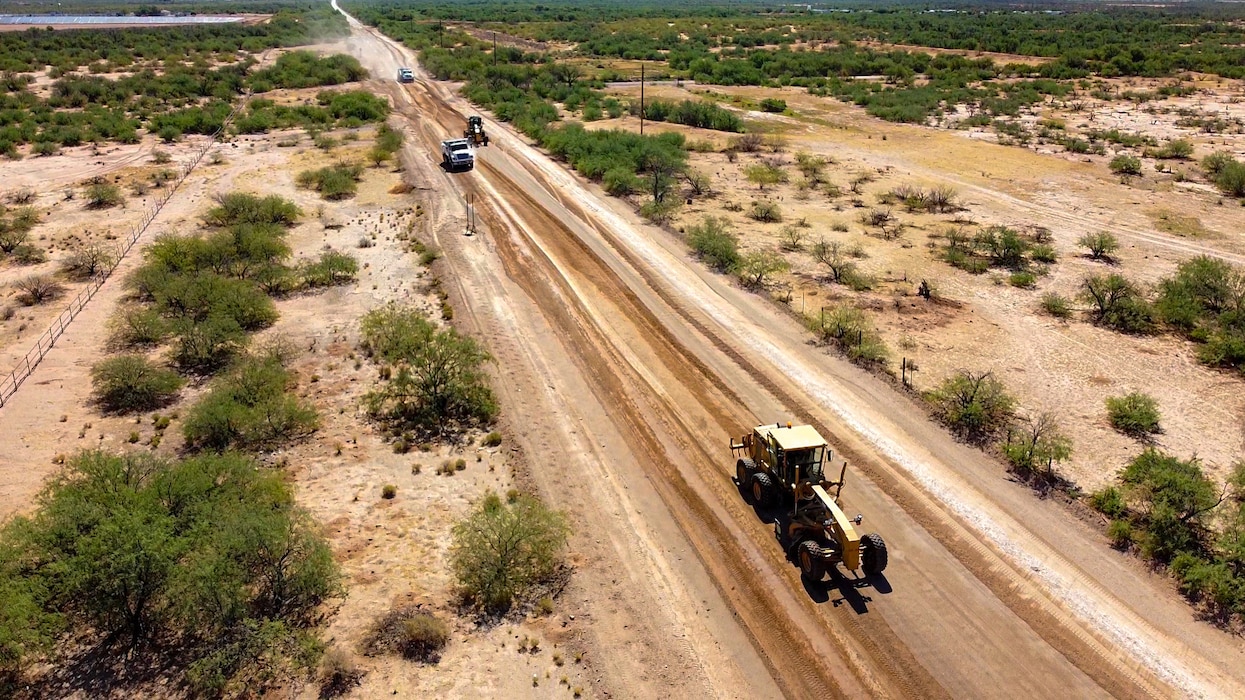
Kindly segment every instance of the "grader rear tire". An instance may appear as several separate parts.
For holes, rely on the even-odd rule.
[[[868,533],[861,538],[861,556],[863,572],[867,575],[874,575],[884,571],[888,563],[888,558],[886,546],[881,536],[875,533]]]
[[[750,486],[753,474],[757,473],[757,466],[754,460],[747,458],[737,459],[736,472],[736,477],[739,487],[746,490]]]
[[[764,508],[772,506],[775,499],[775,487],[772,479],[766,472],[758,472],[752,476],[751,482],[753,499],[757,506]]]
[[[826,573],[826,563],[824,559],[822,546],[811,540],[805,540],[799,544],[797,552],[798,561],[803,575],[811,581],[820,581]]]

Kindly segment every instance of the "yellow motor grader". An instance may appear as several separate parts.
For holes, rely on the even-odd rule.
[[[481,116],[473,115],[468,118],[468,124],[463,134],[464,138],[468,139],[474,146],[488,146],[490,140],[488,135],[485,131]]]
[[[856,530],[863,518],[862,514],[849,519],[838,505],[846,474],[846,462],[842,462],[837,481],[830,479],[825,472],[834,457],[826,442],[813,426],[775,423],[756,427],[736,442],[733,438],[730,445],[733,454],[737,456],[736,477],[740,489],[761,508],[772,508],[781,505],[790,507],[784,535],[805,577],[818,581],[839,562],[851,572],[861,568],[867,576],[882,572],[887,566],[887,551],[883,539],[875,533],[860,535]]]

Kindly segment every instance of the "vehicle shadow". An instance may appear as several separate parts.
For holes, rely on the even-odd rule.
[[[873,600],[872,594],[887,595],[894,590],[884,573],[865,575],[844,571],[835,565],[822,580],[814,581],[805,576],[800,577],[803,588],[812,601],[819,604],[830,603],[836,607],[846,604],[857,614],[869,613],[868,606]],[[787,561],[798,570],[800,566],[795,545],[785,537],[790,520],[787,509],[781,506],[773,507],[763,507],[754,501],[749,490],[745,488],[732,477],[746,502],[750,505],[760,521],[773,526],[775,539],[785,552]]]

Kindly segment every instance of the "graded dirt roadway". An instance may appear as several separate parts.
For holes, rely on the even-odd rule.
[[[954,442],[894,388],[808,344],[805,332],[762,300],[701,269],[672,236],[638,222],[626,208],[570,174],[501,125],[486,119],[493,145],[478,152],[476,171],[450,174],[439,169],[438,141],[459,134],[471,107],[425,76],[406,86],[388,78],[415,57],[394,42],[353,22],[351,49],[380,80],[372,81],[409,120],[406,160],[412,183],[426,191],[427,230],[443,253],[464,326],[484,339],[494,354],[504,415],[542,494],[572,514],[578,565],[570,595],[590,613],[581,628],[601,677],[595,691],[622,697],[1092,697],[1245,696],[1241,642],[1198,621],[1163,581],[1153,579],[1060,508],[1003,479],[983,456]],[[759,422],[802,420],[816,425],[851,464],[844,505],[885,537],[892,556],[884,577],[806,585],[773,536],[773,527],[738,494],[727,440]],[[479,235],[464,236],[467,195],[473,196]]]

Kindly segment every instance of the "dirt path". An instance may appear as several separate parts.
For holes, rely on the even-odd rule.
[[[601,691],[648,697],[684,691],[694,696],[861,696],[994,696],[1005,694],[1098,696],[1241,695],[1240,643],[1191,619],[1191,611],[1159,582],[1140,580],[1133,563],[1110,552],[1098,534],[1067,520],[1066,513],[999,479],[982,456],[953,442],[889,386],[807,346],[795,323],[689,262],[675,240],[645,226],[493,122],[493,146],[480,153],[475,173],[446,175],[435,166],[436,141],[456,132],[470,107],[424,77],[410,88],[384,83],[422,142],[411,145],[408,161],[421,185],[445,194],[436,231],[474,324],[498,356],[506,410],[527,452],[533,478],[548,497],[571,510],[582,530],[576,549],[588,552],[576,578],[597,612],[586,631],[605,653]],[[745,505],[731,481],[726,439],[755,420],[807,419],[830,434],[854,467],[846,501],[887,537],[896,555],[886,576],[870,581],[843,580],[827,587],[805,585],[773,539],[772,527]],[[380,76],[415,59],[384,38],[357,26],[352,48]],[[463,238],[461,196],[475,194],[484,236]],[[653,656],[619,654],[645,645]],[[762,664],[777,687],[757,674]]]

